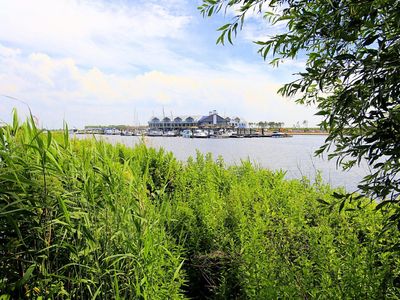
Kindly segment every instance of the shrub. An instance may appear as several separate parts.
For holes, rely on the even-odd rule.
[[[81,140],[70,139],[67,129],[61,134],[37,129],[32,119],[21,125],[15,115],[14,123],[0,129],[0,294],[7,298],[70,298],[77,299],[98,298],[165,299],[189,298],[194,299],[239,299],[314,298],[331,299],[354,298],[377,299],[399,297],[399,253],[395,246],[400,238],[396,228],[383,229],[383,211],[375,211],[376,204],[367,198],[339,213],[320,203],[333,201],[332,189],[319,181],[311,183],[307,180],[286,180],[283,172],[274,172],[256,167],[246,161],[237,166],[226,166],[220,157],[215,162],[211,156],[199,154],[184,164],[162,150],[149,149],[143,144],[132,149],[91,139]]]

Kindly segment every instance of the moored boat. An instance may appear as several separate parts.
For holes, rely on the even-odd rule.
[[[168,131],[163,134],[163,136],[169,137],[173,137],[177,136],[177,132],[172,130],[173,131]]]
[[[187,129],[186,129],[181,132],[181,136],[185,138],[191,138],[193,134],[191,130]]]
[[[163,136],[163,132],[159,130],[150,130],[149,132],[148,130],[147,136]]]
[[[193,137],[196,138],[207,138],[209,137],[208,133],[202,130],[198,130],[200,129],[196,130],[195,130],[193,134]]]
[[[293,137],[291,136],[293,135],[288,135],[290,134],[280,132],[274,131],[270,137],[277,138]]]

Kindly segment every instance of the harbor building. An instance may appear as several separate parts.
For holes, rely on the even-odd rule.
[[[233,116],[235,117],[227,117],[226,120],[228,125],[232,128],[247,128],[249,127],[248,124],[244,119],[237,116]]]
[[[205,116],[194,116],[196,115],[169,117],[161,117],[153,116],[148,123],[149,129],[168,130],[172,130],[190,128],[196,128],[219,127],[229,127],[229,121],[218,114],[216,110],[214,110],[209,112],[209,114]]]

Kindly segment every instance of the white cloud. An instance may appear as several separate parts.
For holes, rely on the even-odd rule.
[[[290,125],[296,114],[301,114],[303,119],[313,120],[313,110],[295,104],[275,94],[281,84],[272,78],[261,65],[252,65],[236,60],[229,63],[217,71],[205,68],[179,74],[168,73],[154,70],[133,76],[127,76],[104,72],[100,68],[82,69],[71,59],[57,59],[41,53],[34,53],[27,56],[17,54],[11,57],[0,54],[0,79],[0,94],[13,96],[25,101],[30,105],[34,113],[50,127],[60,127],[64,117],[73,125],[80,126],[91,123],[113,124],[118,123],[132,124],[134,109],[140,111],[140,120],[143,125],[153,112],[160,113],[163,107],[169,112],[176,114],[203,114],[213,108],[228,115],[239,114],[249,120],[270,120],[283,121]],[[0,119],[7,119],[10,108],[0,111]],[[3,97],[0,101],[11,106],[14,102]],[[13,53],[13,49],[2,47],[4,53]]]
[[[106,1],[50,0],[25,1],[19,0],[0,0],[0,121],[8,119],[11,108],[16,105],[20,110],[27,111],[24,104],[1,95],[8,95],[26,101],[37,116],[49,127],[61,127],[64,118],[73,126],[92,124],[132,123],[134,111],[138,112],[142,125],[154,112],[159,114],[164,106],[166,112],[177,114],[202,114],[216,108],[221,114],[240,115],[249,120],[268,120],[283,121],[291,125],[295,120],[314,119],[312,115],[314,110],[299,106],[276,95],[277,88],[287,80],[274,73],[259,60],[255,64],[241,58],[242,54],[230,57],[228,48],[216,48],[207,31],[202,31],[207,26],[193,19],[187,8],[189,0],[141,0],[135,1],[121,0],[110,3]],[[289,62],[288,71],[301,67]],[[252,17],[252,24],[262,23]],[[203,45],[204,40],[211,45]],[[197,39],[197,34],[204,35]]]
[[[21,53],[20,49],[15,49],[4,47],[4,46],[0,44],[0,56],[5,57],[14,57],[20,54]]]
[[[103,67],[107,68],[122,69],[128,65],[138,66],[145,65],[152,57],[157,64],[166,61],[174,56],[161,40],[166,39],[182,39],[185,33],[184,28],[191,18],[182,11],[172,13],[167,9],[171,6],[163,6],[152,1],[147,1],[130,5],[120,2],[113,4],[109,2],[66,0],[40,0],[34,1],[12,0],[0,0],[0,18],[2,26],[0,28],[0,40],[34,51],[49,53],[63,57],[72,57],[81,65]],[[161,55],[161,59],[155,59],[154,51]]]

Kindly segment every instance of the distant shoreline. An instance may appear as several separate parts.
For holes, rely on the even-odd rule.
[[[328,135],[328,132],[297,132],[287,131],[288,134],[293,135]]]

